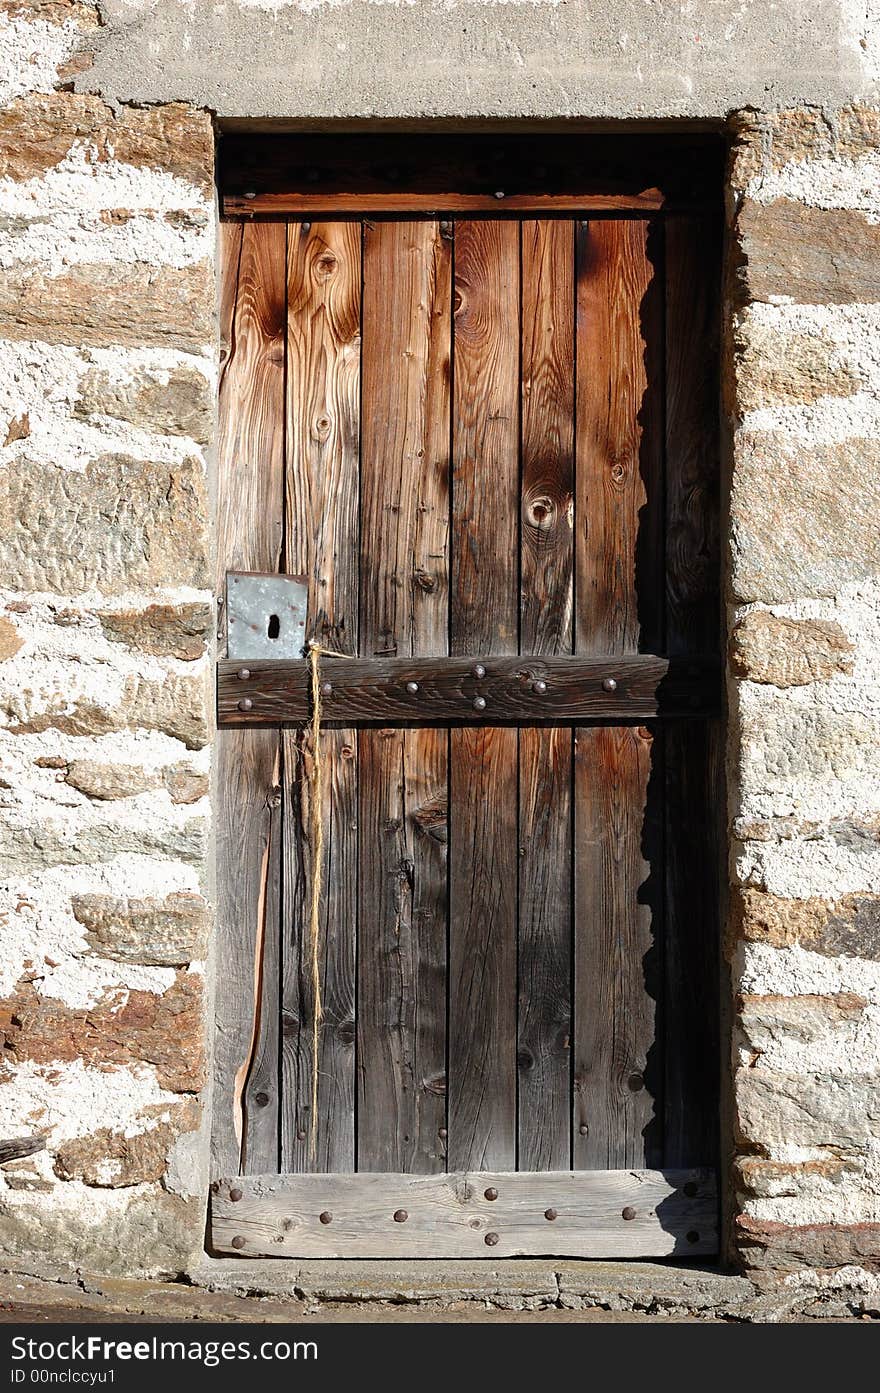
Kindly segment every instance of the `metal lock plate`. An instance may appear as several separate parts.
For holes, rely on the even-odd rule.
[[[227,655],[232,660],[281,659],[297,659],[303,656],[306,641],[307,583],[305,577],[276,574],[229,572],[226,579],[227,631]]]

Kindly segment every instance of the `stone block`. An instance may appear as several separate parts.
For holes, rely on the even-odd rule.
[[[102,610],[96,613],[106,637],[155,656],[166,656],[184,660],[195,660],[204,653],[213,618],[213,608],[207,601],[175,604],[151,604],[142,609]]]
[[[95,894],[80,894],[71,899],[74,917],[85,928],[87,941],[97,955],[119,961],[160,966],[180,966],[205,957],[210,920],[209,908],[204,899],[195,893],[179,892],[168,896],[142,899]]]
[[[880,1135],[880,1076],[854,1073],[845,1076],[836,1074],[795,1075],[755,1067],[738,1071],[735,1078],[736,1126],[740,1141],[751,1146],[767,1147],[782,1146],[836,1147],[863,1146]]]
[[[734,940],[741,939],[782,948],[799,945],[808,950],[829,957],[861,958],[871,961],[880,961],[880,896],[869,894],[850,894],[833,901],[815,897],[804,899],[789,899],[751,888],[739,888],[734,893],[732,904],[732,935]]]
[[[735,1240],[744,1263],[749,1269],[793,1271],[806,1267],[825,1268],[851,1266],[874,1271],[880,1267],[880,1223],[790,1225],[755,1219],[747,1215],[739,1215],[736,1221]]]
[[[213,391],[206,377],[194,368],[179,367],[160,374],[143,368],[135,369],[125,380],[98,368],[89,369],[80,380],[80,394],[72,414],[83,420],[107,416],[156,433],[189,436],[200,443],[206,443],[211,435],[213,416]]]
[[[202,462],[190,457],[177,464],[152,463],[120,454],[97,457],[81,472],[62,469],[50,463],[26,460],[0,473],[0,566],[6,587],[23,591],[49,591],[63,595],[96,589],[110,592],[145,587],[209,584],[206,486]],[[183,629],[192,621],[182,618]]]
[[[743,301],[768,301],[776,297],[786,297],[798,303],[815,304],[874,303],[880,301],[880,227],[858,211],[816,208],[782,197],[766,205],[746,198],[736,223],[740,246],[745,261],[739,272],[740,289]]]
[[[795,599],[838,594],[844,587],[880,575],[880,530],[875,523],[880,512],[880,440],[853,438],[826,444],[801,443],[782,434],[740,431],[735,438],[735,459],[731,498],[732,552],[731,585],[735,598],[742,602],[781,603]]]
[[[822,620],[781,618],[764,611],[753,611],[742,618],[733,629],[731,658],[734,674],[747,680],[784,687],[803,685],[830,678],[839,673],[852,673],[855,646],[837,623]]]

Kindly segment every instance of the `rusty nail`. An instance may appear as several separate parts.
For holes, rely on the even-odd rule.
[[[320,691],[322,696],[330,696],[333,690],[331,682],[327,681],[321,684]]]
[[[580,1135],[584,1136],[588,1135],[589,1128],[587,1124],[581,1123],[579,1129]]]
[[[553,1221],[558,1217],[557,1211],[553,1208],[549,1208],[543,1212],[546,1220]]]
[[[306,1133],[304,1129],[299,1129],[296,1134],[297,1140],[300,1141],[304,1141],[306,1138]]]
[[[320,1213],[319,1218],[320,1223],[324,1225],[329,1225],[332,1221],[332,1213],[328,1211],[324,1211]]]
[[[489,1231],[484,1238],[484,1243],[488,1246],[496,1246],[499,1240],[499,1235],[495,1232]]]
[[[234,1249],[239,1250],[245,1246],[246,1241],[244,1237],[240,1235],[237,1235],[232,1238],[231,1245]]]
[[[610,693],[616,691],[618,683],[613,677],[607,677],[602,681],[602,686],[605,691]]]
[[[546,681],[542,679],[537,679],[533,685],[533,689],[537,694],[542,695],[546,693],[547,689],[547,685]]]
[[[698,1187],[696,1183],[691,1181],[686,1183],[683,1188],[683,1192],[687,1197],[691,1198],[696,1196],[698,1192]]]
[[[406,683],[406,689],[409,694],[414,695],[418,693],[419,689],[419,684],[413,680]]]
[[[636,1219],[636,1210],[630,1206],[626,1206],[622,1211],[622,1218],[627,1221]]]
[[[687,1241],[692,1244],[696,1244],[699,1240],[700,1236],[698,1232],[693,1229],[686,1234]]]
[[[250,711],[253,707],[253,701],[249,698],[244,698],[238,702],[238,709],[242,711]]]
[[[476,663],[472,669],[472,674],[475,678],[480,679],[484,678],[486,674],[485,666],[480,663]]]
[[[498,1190],[494,1187],[489,1187],[484,1192],[484,1196],[487,1201],[495,1201],[498,1197]]]
[[[235,1187],[230,1190],[229,1197],[231,1201],[236,1202],[241,1200],[243,1192],[239,1187]]]
[[[444,1126],[438,1129],[438,1136],[442,1139],[446,1139],[448,1134],[447,1130]]]
[[[394,1212],[393,1216],[394,1222],[399,1223],[407,1222],[408,1216],[408,1212],[403,1209],[399,1209]]]
[[[250,678],[250,670],[247,668],[242,668],[238,670],[237,675],[238,679],[242,680],[246,680]]]
[[[483,711],[486,707],[486,699],[481,696],[477,696],[473,702],[473,708],[478,711]]]

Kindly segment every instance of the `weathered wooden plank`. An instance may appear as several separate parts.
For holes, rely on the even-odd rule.
[[[668,201],[660,189],[651,187],[631,194],[571,194],[511,193],[500,200],[491,192],[470,194],[446,190],[389,194],[366,192],[260,192],[250,199],[234,192],[223,196],[223,215],[252,218],[256,216],[272,217],[318,215],[334,218],[347,214],[361,216],[427,215],[484,213],[497,221],[500,203],[505,212],[539,214],[570,212],[625,212],[644,213],[663,209]]]
[[[573,1146],[574,1166],[588,1171],[660,1162],[658,1127],[662,1102],[658,1097],[662,1072],[656,1053],[655,1009],[660,981],[657,942],[657,905],[660,875],[654,808],[662,781],[653,767],[653,737],[647,729],[636,727],[578,728],[575,741],[574,803],[575,849],[575,964]]]
[[[454,728],[450,733],[450,962],[448,1080],[448,1162],[452,1169],[516,1165],[516,1030],[517,732],[488,727],[476,730]]]
[[[572,650],[572,586],[574,451],[574,223],[567,221],[524,221],[522,225],[522,454],[520,651],[527,654],[564,653]]]
[[[577,334],[575,558],[576,649],[579,653],[661,651],[663,606],[662,487],[662,294],[653,264],[659,256],[660,225],[642,220],[599,220],[577,223]]]
[[[524,1255],[590,1258],[705,1257],[717,1252],[716,1179],[711,1170],[621,1170],[592,1173],[550,1172],[536,1174],[489,1171],[423,1176],[388,1174],[308,1176],[266,1176],[222,1181],[211,1198],[211,1248],[243,1257],[424,1258],[466,1257],[494,1259]]]
[[[331,687],[322,699],[325,720],[380,724],[471,723],[477,724],[606,719],[636,720],[656,716],[691,716],[718,712],[720,699],[720,663],[716,660],[667,659],[633,654],[621,656],[496,657],[483,660],[484,675],[476,677],[474,659],[460,658],[356,659],[331,657],[322,661],[322,681]],[[249,725],[306,720],[309,712],[309,668],[305,661],[253,661],[245,668],[225,660],[219,666],[218,706],[220,725]]]
[[[336,653],[357,652],[361,252],[359,226],[345,222],[290,225],[288,244],[286,535],[287,568],[309,577],[309,637]],[[323,1011],[318,1040],[317,1117],[312,1118],[315,990],[310,937],[310,915],[314,871],[312,785],[316,768],[309,734],[285,732],[284,899],[282,995],[282,1164],[289,1170],[333,1170],[354,1167],[355,1055],[354,1021],[357,845],[357,735],[345,729],[322,732],[321,749],[325,772],[322,818],[324,850],[319,916],[320,991]]]
[[[279,736],[273,731],[229,731],[218,737],[217,849],[224,872],[218,879],[216,950],[223,969],[217,982],[212,1162],[214,1174],[233,1174],[243,1166],[262,1171],[278,1164],[277,994],[278,986],[278,928],[271,880],[278,844]],[[223,595],[226,570],[275,570],[280,568],[283,518],[283,409],[285,301],[285,227],[262,225],[242,229],[225,227],[221,231],[221,359],[218,494],[217,592]],[[266,1095],[266,1105],[257,1104],[256,1095]]]
[[[518,1012],[518,1169],[524,1172],[565,1169],[571,1164],[571,957],[572,953],[571,834],[572,729],[554,728],[521,730],[519,744]]]
[[[717,723],[696,722],[666,730],[665,1087],[665,1161],[669,1164],[712,1163],[718,1152],[718,1095],[720,1071],[718,1018],[719,890],[721,863],[718,789],[724,788],[720,733]],[[718,429],[718,292],[720,252],[717,219],[671,219],[666,229],[667,650],[673,653],[714,653],[720,649],[719,466]]]
[[[447,738],[443,732],[387,730],[361,732],[360,889],[358,976],[358,1169],[425,1172],[444,1168],[441,1130],[445,1123],[446,866]],[[362,435],[361,654],[445,654],[448,640],[449,438],[451,323],[451,243],[434,222],[386,222],[364,225],[364,413]]]
[[[455,224],[455,271],[451,629],[451,652],[462,654],[504,654],[518,651],[519,466],[519,229],[513,222],[473,222],[464,220]]]
[[[447,738],[444,733],[419,730],[404,733],[384,730],[361,735],[360,902],[358,1029],[358,1170],[365,1171],[429,1172],[445,1169],[442,1130],[446,1123],[446,929]]]

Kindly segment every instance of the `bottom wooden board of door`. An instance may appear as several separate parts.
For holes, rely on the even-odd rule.
[[[453,1173],[430,1175],[375,1173],[262,1175],[220,1180],[211,1185],[211,1250],[244,1257],[349,1258],[492,1258],[516,1256],[551,1256],[599,1259],[713,1255],[718,1247],[716,1172],[708,1169],[571,1172]]]

